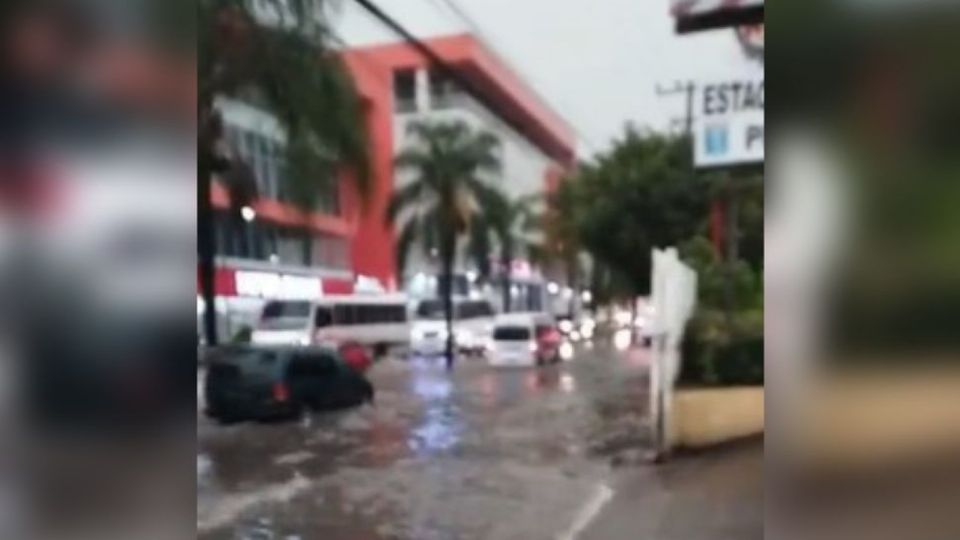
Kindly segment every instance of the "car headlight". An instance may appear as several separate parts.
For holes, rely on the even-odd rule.
[[[473,336],[471,332],[466,330],[455,331],[455,338],[458,343],[463,344],[469,344],[473,341]]]

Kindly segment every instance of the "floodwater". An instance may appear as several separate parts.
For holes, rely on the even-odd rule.
[[[641,462],[648,446],[647,397],[647,354],[645,350],[618,351],[610,347],[581,345],[573,358],[559,365],[536,368],[490,368],[482,359],[462,359],[450,373],[439,359],[386,360],[372,367],[369,376],[376,389],[376,404],[346,411],[315,414],[299,422],[221,426],[201,416],[198,420],[197,486],[198,537],[203,539],[448,540],[528,540],[565,538],[598,490],[604,490],[619,468]]]

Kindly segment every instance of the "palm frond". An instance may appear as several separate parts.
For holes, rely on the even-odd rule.
[[[271,0],[258,4],[245,0],[200,0],[197,18],[202,29],[198,43],[200,96],[204,105],[219,96],[238,98],[266,110],[277,118],[287,134],[287,157],[292,171],[300,171],[289,182],[296,185],[288,190],[298,193],[308,203],[330,180],[327,171],[346,166],[363,202],[368,201],[372,186],[370,175],[367,137],[361,101],[348,70],[331,44],[335,41],[327,24],[324,9],[330,0]],[[277,21],[263,21],[264,14],[277,13]]]
[[[384,217],[387,224],[391,224],[396,223],[401,213],[416,206],[418,203],[422,203],[425,193],[424,183],[418,181],[414,181],[406,186],[396,191],[391,198]]]
[[[489,274],[489,256],[493,248],[493,237],[499,235],[494,226],[503,221],[499,217],[508,204],[504,195],[477,174],[486,170],[500,169],[496,147],[500,144],[492,134],[477,132],[464,122],[433,122],[415,121],[408,124],[405,129],[410,144],[395,158],[395,168],[415,174],[411,184],[397,192],[387,210],[386,221],[395,223],[404,210],[415,211],[419,217],[419,242],[427,255],[434,248],[444,251],[441,244],[447,245],[461,235],[467,234],[467,250],[482,274]],[[402,234],[409,230],[404,228]]]
[[[490,257],[492,252],[493,244],[491,236],[493,232],[491,225],[482,215],[477,215],[471,222],[467,244],[467,251],[477,269],[480,276],[485,279],[490,277],[491,272]]]
[[[414,217],[404,223],[398,236],[395,253],[396,257],[397,273],[399,276],[403,276],[405,271],[407,261],[411,250],[419,234],[421,223],[419,218]]]

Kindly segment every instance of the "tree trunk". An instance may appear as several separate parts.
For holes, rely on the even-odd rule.
[[[218,342],[216,318],[215,288],[215,242],[213,224],[213,212],[211,200],[212,165],[205,156],[206,152],[201,150],[198,159],[198,219],[197,223],[198,231],[198,259],[200,288],[204,305],[203,320],[203,331],[208,346],[216,346]]]
[[[725,258],[723,262],[724,272],[724,294],[725,310],[728,320],[732,320],[735,308],[734,287],[734,270],[739,257],[738,248],[738,217],[739,211],[737,194],[733,185],[733,180],[728,175],[728,180],[726,199],[726,238]]]
[[[452,233],[444,231],[441,243],[441,263],[442,269],[441,290],[447,334],[446,345],[446,366],[448,370],[453,368],[455,349],[454,351],[453,308],[453,270],[455,251],[455,238]]]
[[[198,270],[201,293],[204,305],[203,320],[203,332],[208,346],[216,346],[219,342],[217,332],[215,293],[215,250],[216,246],[213,223],[213,210],[211,198],[211,189],[214,172],[226,170],[226,161],[216,153],[216,145],[222,134],[222,121],[212,104],[214,98],[207,92],[203,92],[200,97],[198,138],[197,223]]]
[[[511,310],[512,304],[512,299],[511,288],[512,284],[511,273],[511,257],[503,257],[501,261],[502,269],[502,285],[503,289],[502,293],[503,297],[503,312],[508,314]]]

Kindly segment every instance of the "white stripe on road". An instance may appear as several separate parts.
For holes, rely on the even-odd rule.
[[[575,540],[597,516],[602,508],[607,504],[614,494],[613,490],[605,484],[602,484],[597,486],[592,495],[587,501],[577,514],[575,519],[571,524],[567,531],[557,535],[556,540]]]

